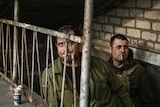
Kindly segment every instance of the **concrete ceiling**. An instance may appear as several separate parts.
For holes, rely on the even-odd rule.
[[[83,18],[84,4],[84,0],[19,0],[19,21],[22,22],[29,23],[35,25],[53,29],[56,29],[61,26],[67,24],[72,24],[74,25],[83,23]],[[116,6],[120,3],[124,2],[126,0],[94,0],[94,16],[95,16],[102,13],[106,11],[108,11]],[[2,18],[13,19],[14,1],[15,0],[0,0],[0,17]]]

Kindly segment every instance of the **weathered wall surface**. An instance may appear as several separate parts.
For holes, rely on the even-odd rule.
[[[134,55],[135,58],[152,64],[160,66],[160,0],[128,0],[127,2],[123,3],[122,3],[117,7],[106,13],[100,16],[94,18],[93,23],[93,36],[92,45],[93,43],[92,53],[93,55],[98,56],[106,60],[108,59],[107,52],[109,45],[110,37],[118,32],[127,36],[130,42],[130,46],[133,50],[135,54]]]

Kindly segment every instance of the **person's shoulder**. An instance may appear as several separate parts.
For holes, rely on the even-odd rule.
[[[51,68],[52,70],[53,63],[49,63],[48,66],[46,66],[43,72],[46,72],[46,70],[50,71]],[[56,66],[60,63],[61,63],[59,56],[58,58],[54,60],[54,66]]]
[[[57,64],[61,63],[60,57],[58,57],[58,58],[54,60],[55,65],[57,62]]]
[[[101,62],[102,63],[107,63],[102,59],[100,58],[95,56],[91,56],[91,63],[97,63]]]
[[[134,66],[133,67],[135,70],[133,74],[134,75],[138,78],[138,77],[142,79],[144,78],[148,78],[149,74],[149,72],[146,65],[143,64],[139,61],[135,59],[136,62]]]
[[[93,68],[97,67],[95,68],[104,69],[108,69],[106,62],[102,59],[98,57],[94,56],[91,56],[91,67]]]
[[[137,68],[141,70],[146,71],[146,66],[144,65],[139,61],[135,59],[134,60],[136,61],[136,65],[139,66]]]

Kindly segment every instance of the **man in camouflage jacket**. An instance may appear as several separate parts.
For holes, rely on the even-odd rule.
[[[119,80],[123,83],[126,88],[126,91],[129,93],[132,100],[135,104],[136,107],[158,107],[158,105],[156,103],[154,97],[156,96],[153,94],[151,82],[149,75],[146,69],[139,64],[134,58],[133,60],[133,53],[131,49],[129,49],[129,44],[127,39],[124,35],[118,34],[117,34],[113,36],[110,41],[110,51],[111,57],[107,63],[109,70],[111,70],[115,72]]]

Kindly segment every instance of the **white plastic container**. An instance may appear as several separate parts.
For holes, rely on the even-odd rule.
[[[14,89],[13,98],[14,105],[17,105],[21,104],[21,95],[22,85],[20,85]]]

